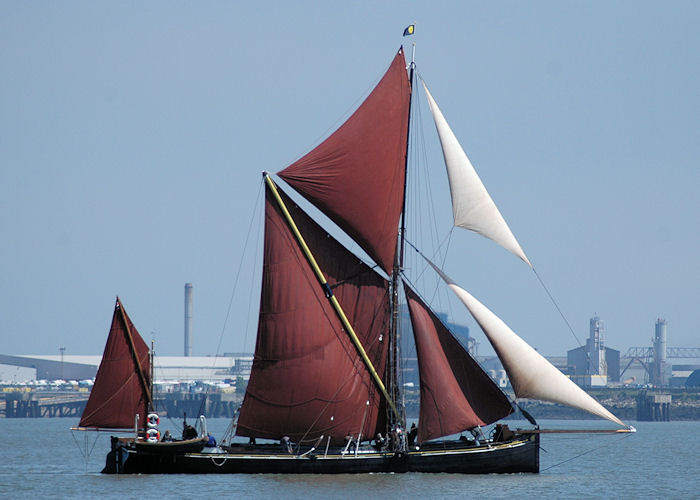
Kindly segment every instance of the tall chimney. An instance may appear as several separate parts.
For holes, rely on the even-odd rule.
[[[667,330],[666,319],[658,318],[655,325],[655,334],[653,342],[654,360],[654,374],[652,382],[654,385],[663,386],[667,384],[666,376],[667,346]]]
[[[192,356],[192,291],[193,287],[191,283],[185,283],[185,296],[184,307],[185,311],[184,318],[184,356],[187,357]]]

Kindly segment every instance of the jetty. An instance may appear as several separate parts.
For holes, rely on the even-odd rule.
[[[89,392],[69,391],[12,391],[0,393],[0,417],[11,418],[28,418],[79,417],[83,412],[89,396]],[[232,418],[236,410],[241,405],[242,395],[234,393],[204,393],[175,392],[159,395],[155,399],[159,415],[174,418],[181,418],[184,414],[193,415],[204,414],[211,418]]]

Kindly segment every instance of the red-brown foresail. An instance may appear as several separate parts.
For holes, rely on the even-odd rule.
[[[422,442],[460,432],[478,425],[488,425],[508,415],[513,411],[510,403],[506,397],[440,321],[408,286],[404,284],[415,338],[420,376],[420,411],[418,433],[418,441]]]

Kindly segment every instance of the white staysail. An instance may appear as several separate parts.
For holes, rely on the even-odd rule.
[[[465,290],[457,285],[432,263],[430,263],[468,309],[486,335],[504,366],[517,397],[535,399],[558,403],[583,410],[611,421],[622,426],[626,425],[580,388],[530,346],[507,326],[503,321]]]
[[[433,117],[436,125],[442,148],[450,185],[452,200],[454,221],[455,225],[478,233],[494,241],[520,258],[531,267],[532,266],[486,189],[456,137],[449,126],[424,82],[423,84]]]

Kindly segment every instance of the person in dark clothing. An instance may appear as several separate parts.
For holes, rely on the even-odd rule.
[[[161,441],[164,442],[172,442],[173,440],[173,438],[169,430],[166,430],[165,434],[163,436]]]
[[[291,454],[293,453],[293,450],[290,438],[287,436],[283,436],[283,437],[280,442],[280,446],[282,451]]]
[[[374,446],[376,450],[381,451],[384,447],[386,443],[385,439],[381,433],[377,433],[377,435],[375,438],[374,442]]]
[[[417,435],[417,428],[415,424],[416,423],[412,423],[410,430],[407,437],[408,437],[408,444],[409,446],[413,446],[415,442]]]
[[[183,439],[187,440],[190,439],[195,439],[197,436],[197,431],[190,425],[186,424],[183,430]]]

